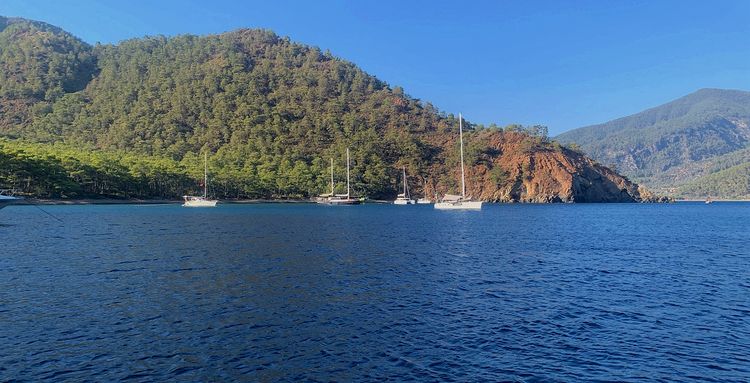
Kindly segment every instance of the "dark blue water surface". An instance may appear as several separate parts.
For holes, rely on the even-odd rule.
[[[32,206],[15,206],[0,210],[0,381],[117,381],[504,381],[750,381],[750,203],[678,204],[545,205],[488,205],[480,212],[436,211],[430,206],[388,206],[330,207],[304,204],[222,205],[214,209],[189,209],[174,205],[128,206],[52,206],[44,208],[64,222],[59,223]]]

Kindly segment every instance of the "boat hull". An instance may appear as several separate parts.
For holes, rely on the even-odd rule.
[[[362,202],[358,199],[332,199],[328,200],[316,201],[320,204],[330,205],[335,206],[354,205],[358,205]]]
[[[482,206],[482,201],[458,201],[454,202],[441,202],[435,203],[434,208],[441,210],[481,210]]]
[[[216,200],[192,200],[188,201],[185,201],[182,206],[185,207],[214,207],[216,206],[218,201]]]
[[[393,204],[396,205],[409,205],[416,204],[416,202],[415,200],[407,199],[396,199],[398,200],[394,200]]]
[[[433,202],[431,200],[427,199],[419,199],[418,201],[417,199],[417,204],[432,204]]]

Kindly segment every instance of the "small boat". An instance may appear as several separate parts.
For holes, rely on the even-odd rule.
[[[459,127],[460,149],[461,173],[461,179],[462,193],[460,196],[456,195],[446,194],[441,201],[437,202],[434,206],[436,209],[447,210],[480,210],[482,206],[482,201],[472,201],[471,197],[466,196],[465,174],[464,165],[464,156],[462,134],[462,117],[459,113]]]
[[[713,201],[711,197],[709,196],[708,196],[705,201],[705,204],[709,204],[713,203]]]
[[[403,193],[398,194],[396,200],[394,200],[393,204],[398,205],[405,205],[416,204],[416,201],[411,198],[409,194],[406,175],[405,170],[405,166],[403,169]]]
[[[14,190],[5,189],[0,191],[0,209],[10,205],[18,203],[24,199],[14,196]]]
[[[480,210],[482,206],[482,201],[473,201],[469,198],[463,196],[448,194],[446,194],[440,201],[435,204],[435,209],[448,210]]]
[[[335,194],[335,188],[333,166],[333,159],[331,159],[331,193],[321,195],[315,199],[315,203],[330,205],[356,205],[362,202],[360,198],[352,198],[350,190],[350,169],[349,150],[348,147],[346,151],[347,159],[347,194]]]
[[[423,179],[423,193],[425,193],[425,196],[417,200],[417,204],[431,204],[434,202],[433,201],[426,197],[426,180]]]
[[[207,169],[207,152],[204,159],[204,191],[203,196],[183,196],[184,202],[182,206],[185,207],[215,207],[218,201],[219,200],[209,199],[207,195],[208,184]]]

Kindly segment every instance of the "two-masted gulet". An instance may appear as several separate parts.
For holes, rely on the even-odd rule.
[[[448,210],[470,209],[473,210],[479,210],[482,206],[482,201],[472,201],[471,197],[466,197],[466,192],[464,156],[462,133],[462,117],[459,112],[459,129],[460,151],[461,173],[461,195],[455,195],[447,194],[438,202],[433,206],[437,209]]]
[[[208,196],[208,187],[207,164],[207,153],[205,153],[204,162],[204,191],[203,196],[183,196],[184,202],[182,206],[185,207],[215,207],[218,201],[219,200],[209,199]]]
[[[314,200],[319,204],[334,205],[356,205],[362,202],[358,199],[351,197],[350,178],[350,158],[348,147],[346,151],[347,163],[347,190],[346,194],[335,194],[334,170],[333,167],[333,158],[331,158],[331,193],[321,195]]]

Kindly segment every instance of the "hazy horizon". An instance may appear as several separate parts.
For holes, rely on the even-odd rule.
[[[139,1],[127,4],[82,1],[67,3],[9,0],[0,5],[0,16],[29,18],[56,25],[89,43],[112,43],[148,35],[211,34],[242,28],[266,28],[300,43],[317,46],[355,64],[393,86],[401,86],[410,96],[427,101],[449,113],[461,112],[473,123],[506,125],[512,123],[548,125],[552,135],[630,115],[670,101],[703,88],[750,89],[750,53],[746,37],[750,29],[740,18],[750,10],[750,3],[728,1],[712,4],[675,2],[612,4],[580,2],[573,5],[550,2],[523,4],[480,2],[461,7],[453,4],[383,2],[376,4],[356,4],[338,1],[308,3],[282,2],[273,4],[220,1],[206,5],[196,1],[168,1],[155,4]]]

